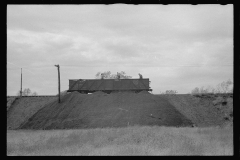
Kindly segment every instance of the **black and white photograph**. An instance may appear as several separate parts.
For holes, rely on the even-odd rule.
[[[233,74],[234,14],[233,4],[200,4],[196,5],[186,4],[136,4],[116,3],[112,4],[7,4],[6,9],[6,56],[7,123],[6,152],[7,156],[186,156],[234,156],[233,126],[233,89],[234,83]]]

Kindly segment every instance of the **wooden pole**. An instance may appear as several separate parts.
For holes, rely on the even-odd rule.
[[[22,67],[21,70],[21,86],[20,95],[22,98]]]
[[[59,98],[59,104],[61,102],[60,99],[60,66],[58,64],[58,84]]]
[[[60,66],[59,65],[55,65],[58,69],[58,90],[59,100],[59,104],[61,102],[60,99]]]

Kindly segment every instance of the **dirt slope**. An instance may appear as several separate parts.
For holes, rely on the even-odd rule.
[[[187,94],[183,95],[156,95],[159,99],[163,98],[173,105],[175,108],[189,119],[197,126],[201,127],[212,126],[222,126],[229,123],[232,123],[233,102],[233,98],[229,97],[217,96],[201,96],[197,97]]]
[[[153,125],[176,126],[185,126],[192,125],[192,122],[184,116],[171,105],[165,98],[157,97],[147,92],[135,93],[127,92],[107,94],[101,92],[97,92],[92,94],[81,94],[77,92],[74,92],[63,97],[61,103],[55,102],[46,105],[30,118],[28,122],[21,126],[22,129],[52,129],[75,128],[88,128],[111,127],[121,127],[131,125]]]
[[[34,114],[41,108],[46,104],[57,99],[57,97],[21,97],[23,98],[16,99],[14,102],[7,111],[7,129],[16,129],[21,125],[24,123]]]
[[[12,105],[18,98],[19,97],[7,97],[7,112],[9,110]]]

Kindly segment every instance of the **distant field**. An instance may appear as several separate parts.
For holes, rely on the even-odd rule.
[[[188,128],[186,127],[180,128],[157,126],[131,126],[133,127],[119,128],[105,128],[69,130],[7,130],[7,155],[13,156],[16,155],[233,155],[233,130],[231,126],[223,128],[214,127],[208,128]]]

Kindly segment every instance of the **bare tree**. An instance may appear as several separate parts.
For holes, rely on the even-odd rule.
[[[132,77],[131,76],[127,76],[125,72],[123,71],[122,71],[118,74],[120,74],[120,78],[125,79],[131,79]]]
[[[191,92],[193,94],[197,94],[212,93],[233,93],[233,82],[229,79],[230,80],[224,81],[216,86],[216,88],[214,88],[210,86],[206,87],[206,89],[204,89],[204,87],[197,88],[199,87],[194,88]],[[232,87],[230,87],[231,85]]]
[[[207,90],[203,88],[205,87],[203,86],[201,87],[200,88],[200,93],[207,93]]]
[[[177,94],[177,91],[175,90],[167,90],[164,92],[161,93],[163,94]]]
[[[35,91],[34,93],[33,91],[32,96],[37,96],[38,95]]]
[[[206,90],[206,93],[214,93],[215,89],[209,85],[208,85],[205,90]]]
[[[199,94],[200,92],[199,88],[198,87],[194,88],[191,92],[193,94]]]
[[[216,89],[217,93],[232,93],[233,91],[233,86],[232,88],[228,88],[232,85],[233,85],[233,83],[229,78],[229,80],[225,82],[224,80],[222,83],[218,84]]]
[[[33,94],[29,88],[25,88],[22,92],[22,96],[32,96],[30,95],[36,96],[37,94],[37,92],[33,92]],[[20,96],[20,91],[18,91],[17,94],[17,96]]]
[[[104,72],[100,73],[102,72],[98,72],[95,76],[96,79],[101,79],[99,78],[108,79],[117,79],[117,74],[111,74],[111,72],[109,71]],[[132,77],[131,76],[127,76],[125,72],[123,71],[117,73],[119,74],[121,79],[131,79]]]
[[[24,90],[22,94],[24,96],[29,96],[31,94],[31,90],[28,88],[24,89]]]
[[[95,76],[96,79],[104,78],[105,79],[110,79],[111,77],[111,72],[109,71],[108,71],[101,73],[102,72],[98,72]]]

